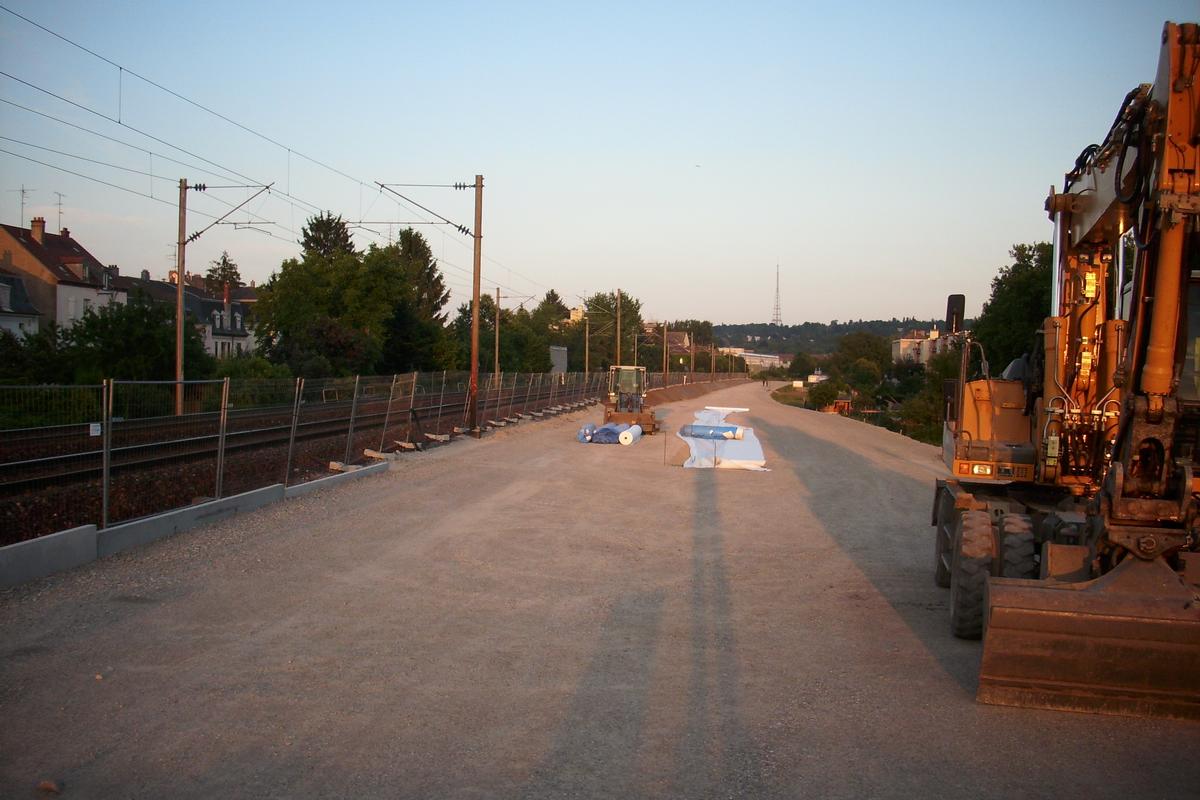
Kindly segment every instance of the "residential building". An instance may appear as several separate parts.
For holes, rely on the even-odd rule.
[[[222,358],[255,352],[255,342],[251,309],[254,289],[249,286],[248,300],[233,301],[234,289],[220,299],[214,298],[195,286],[189,276],[184,285],[184,313],[193,320],[202,336],[206,351],[215,357]],[[177,301],[176,273],[171,270],[170,281],[151,280],[148,270],[143,270],[140,278],[117,277],[114,282],[131,296],[140,293],[152,300],[174,307]]]
[[[45,232],[45,218],[34,217],[29,229],[8,225],[0,225],[0,270],[21,277],[29,302],[40,314],[43,322],[52,322],[64,327],[70,326],[90,309],[127,301],[125,292],[111,283],[118,274],[116,267],[106,267],[71,236],[65,227],[57,234]]]
[[[900,363],[904,362],[926,364],[935,356],[950,350],[956,337],[952,336],[942,336],[937,328],[930,331],[910,331],[900,338],[892,341],[892,356],[893,362]]]
[[[18,338],[22,339],[37,332],[39,328],[40,314],[30,301],[21,276],[0,270],[0,330],[8,331]]]

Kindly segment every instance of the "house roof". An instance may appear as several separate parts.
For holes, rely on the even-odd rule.
[[[0,284],[5,284],[11,287],[8,307],[0,306],[0,313],[28,316],[40,316],[40,312],[34,307],[30,301],[21,277],[0,269]]]
[[[57,234],[45,232],[40,243],[34,239],[30,229],[4,224],[0,224],[3,229],[19,243],[60,282],[80,285],[97,286],[103,285],[105,266],[67,233]],[[82,265],[82,279],[66,265]]]
[[[175,284],[162,281],[120,276],[113,279],[113,285],[128,292],[131,298],[138,290],[155,302],[173,305],[177,302],[177,289]],[[184,288],[184,303],[185,313],[205,324],[211,323],[213,319],[213,312],[225,310],[223,300],[209,297],[201,291],[185,283]],[[244,327],[246,318],[251,312],[249,304],[238,301],[231,301],[231,313],[242,314]],[[247,332],[243,329],[234,329],[230,324],[233,320],[225,320],[225,325],[213,332],[223,335],[243,335]]]

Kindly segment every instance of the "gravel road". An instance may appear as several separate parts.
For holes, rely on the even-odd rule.
[[[37,797],[39,781],[54,781],[65,797],[466,797],[1161,798],[1198,796],[1200,725],[988,707],[973,702],[980,647],[949,636],[946,592],[933,586],[929,505],[941,466],[936,449],[857,422],[774,404],[760,384],[746,384],[659,408],[669,431],[629,447],[579,445],[572,434],[598,410],[535,423],[403,458],[390,472],[248,514],[0,594],[0,797]],[[704,404],[746,405],[772,472],[685,470],[663,464],[679,444],[672,431]]]

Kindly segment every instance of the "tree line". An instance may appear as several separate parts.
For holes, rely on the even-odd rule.
[[[258,290],[251,318],[257,342],[257,354],[216,360],[207,354],[197,325],[185,325],[185,378],[315,378],[419,371],[470,369],[471,302],[448,308],[450,294],[427,240],[411,227],[401,231],[395,241],[358,250],[342,217],[325,212],[310,218],[302,229],[300,255],[286,260]],[[0,333],[0,383],[95,383],[105,376],[133,380],[169,380],[174,378],[174,307],[135,293],[125,303],[90,310],[81,322],[68,329],[49,324],[25,339]],[[621,361],[661,369],[663,357],[661,329],[645,327],[639,300],[625,292],[603,291],[580,299],[586,318],[572,321],[570,305],[552,288],[530,308],[498,308],[490,294],[480,296],[480,369],[492,370],[496,324],[500,327],[499,368],[508,372],[542,372],[551,370],[550,346],[566,347],[569,371],[605,369],[615,362],[619,338]],[[696,368],[707,372],[715,342],[712,323],[699,319],[670,322],[670,331],[688,331],[697,343]],[[242,284],[237,264],[224,252],[210,267],[204,281],[213,294]],[[691,369],[691,350],[671,356],[669,368],[675,371]],[[740,359],[718,359],[718,370],[744,370]]]

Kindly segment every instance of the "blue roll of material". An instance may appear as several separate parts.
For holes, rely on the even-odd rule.
[[[627,423],[610,423],[599,427],[593,432],[592,443],[603,444],[615,444],[619,443],[619,435],[630,427]]]
[[[719,440],[741,440],[744,436],[744,428],[739,426],[689,424],[681,427],[678,433],[682,436],[700,439]]]
[[[597,427],[594,423],[587,423],[581,427],[577,434],[577,440],[581,443],[590,443]]]

